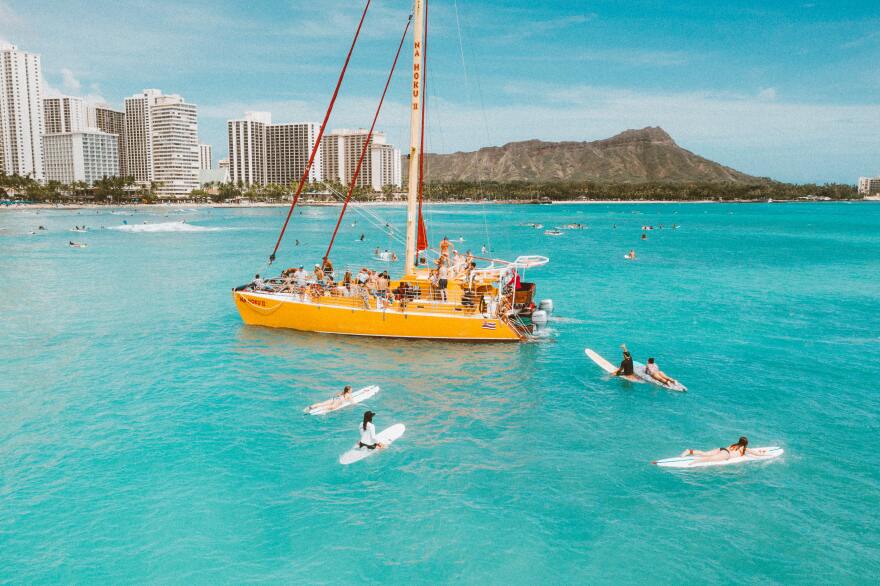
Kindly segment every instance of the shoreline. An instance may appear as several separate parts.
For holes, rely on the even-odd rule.
[[[579,200],[555,200],[550,203],[537,204],[532,202],[516,200],[426,202],[426,205],[478,206],[491,205],[526,205],[539,207],[549,205],[589,205],[692,204],[785,204],[880,202],[879,197],[865,197],[856,199],[837,199],[828,201],[814,200],[777,200],[770,202],[763,200]],[[193,208],[217,209],[228,208],[290,208],[290,202],[266,203],[254,202],[238,204],[234,203],[181,203],[137,204],[117,204],[71,203],[55,204],[45,203],[0,205],[0,211],[11,210],[35,210],[112,209],[133,209],[137,210]],[[360,202],[349,204],[367,207],[402,207],[406,205],[406,201],[392,202]],[[341,202],[310,202],[297,204],[303,207],[341,207]]]

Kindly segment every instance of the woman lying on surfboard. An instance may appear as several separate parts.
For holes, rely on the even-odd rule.
[[[351,394],[352,390],[350,385],[346,385],[341,393],[333,397],[329,406],[329,410],[334,410],[344,403],[351,400]],[[307,410],[311,410],[316,408],[324,403],[322,402],[308,406]]]
[[[645,372],[654,379],[664,384],[671,385],[677,384],[677,381],[668,376],[660,370],[653,357],[650,357],[646,366],[645,367]]]
[[[377,441],[375,429],[372,419],[375,414],[371,411],[365,411],[362,424],[359,426],[360,434],[360,440],[358,444],[358,448],[366,448],[371,450],[384,448],[384,445]]]
[[[684,451],[679,457],[696,456],[699,458],[695,462],[725,461],[735,457],[740,457],[744,456],[748,453],[759,456],[764,454],[748,449],[748,440],[745,436],[741,436],[737,442],[727,447],[722,447],[706,451],[690,449]]]

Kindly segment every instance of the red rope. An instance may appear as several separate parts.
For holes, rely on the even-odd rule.
[[[359,176],[366,153],[371,145],[371,139],[385,98],[388,90],[409,28],[412,21],[412,16],[410,16],[407,22],[397,50],[379,102],[373,118],[372,123],[358,161],[341,211],[326,252],[322,260],[326,263],[336,238],[340,226]]]
[[[425,137],[426,104],[427,96],[427,51],[428,29],[428,0],[425,0],[424,35],[423,42],[422,85],[423,83],[421,98],[422,107],[421,116],[419,163],[418,206],[418,216],[416,253],[417,258],[420,251],[428,248],[427,232],[422,213],[422,207],[424,184],[424,159]],[[418,257],[415,262],[418,266]]]
[[[276,254],[282,240],[296,204],[298,201],[319,147],[330,116],[336,100],[344,77],[352,55],[368,10],[370,6],[371,0],[367,0],[357,28],[330,102],[304,172],[300,180],[291,205],[272,253],[269,258],[269,264],[274,262]]]

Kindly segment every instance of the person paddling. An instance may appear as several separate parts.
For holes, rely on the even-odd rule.
[[[634,366],[632,357],[624,343],[621,347],[623,351],[623,359],[619,367],[611,376],[630,376],[634,374]]]
[[[359,428],[360,432],[360,439],[358,445],[359,448],[365,448],[372,450],[379,448],[380,449],[385,446],[379,442],[376,437],[375,427],[372,420],[375,413],[371,411],[366,411],[363,417],[363,421]]]

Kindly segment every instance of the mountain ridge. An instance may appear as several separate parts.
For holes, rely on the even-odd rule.
[[[565,141],[555,142],[533,139],[507,143],[501,146],[484,147],[475,151],[460,151],[448,154],[426,153],[426,176],[429,181],[565,182],[571,181],[618,182],[622,183],[665,182],[679,183],[697,182],[767,183],[769,179],[752,176],[698,155],[679,146],[667,132],[659,127],[648,127],[640,129],[629,129],[609,138],[593,141]]]

